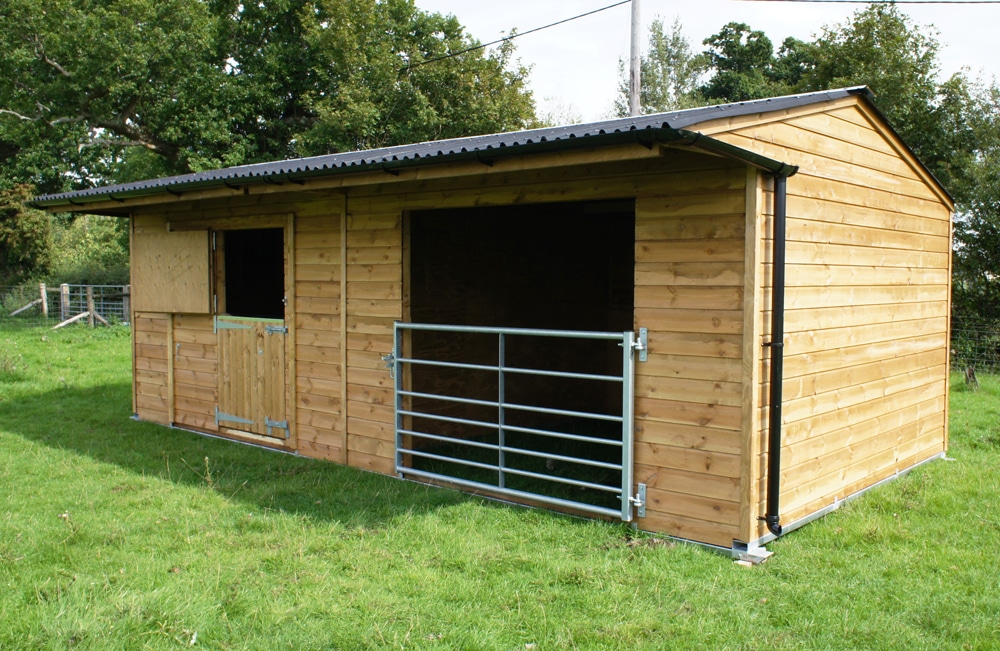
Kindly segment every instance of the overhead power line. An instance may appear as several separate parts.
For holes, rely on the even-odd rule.
[[[455,57],[467,53],[483,49],[524,36],[607,10],[621,5],[628,4],[632,0],[621,0],[621,1],[584,13],[564,19],[523,32],[513,34],[509,36],[501,38],[491,42],[471,47],[439,57],[410,64],[402,68],[400,72],[405,72],[421,66]]]
[[[735,0],[733,1],[752,2],[775,2],[798,3],[837,4],[909,4],[918,5],[922,4],[933,5],[962,5],[1000,4],[1000,0]]]

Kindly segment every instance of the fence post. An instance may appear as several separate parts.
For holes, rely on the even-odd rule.
[[[47,292],[45,283],[40,283],[39,289],[40,287],[41,309],[43,318],[48,319],[48,311]]]
[[[68,284],[64,283],[60,285],[60,322],[64,322],[69,318],[70,304],[70,290]]]
[[[123,321],[127,322],[131,322],[131,301],[130,296],[131,284],[124,286],[123,293]]]
[[[86,292],[88,316],[88,324],[92,329],[95,325],[94,315],[95,311],[94,300],[93,286],[88,285],[86,288]]]

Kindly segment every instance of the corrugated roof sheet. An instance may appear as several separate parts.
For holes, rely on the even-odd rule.
[[[781,110],[858,95],[871,96],[866,86],[695,108],[667,113],[614,119],[590,123],[442,140],[267,163],[253,164],[202,172],[37,197],[31,202],[37,206],[53,206],[182,191],[196,188],[265,181],[274,177],[312,177],[389,166],[402,166],[433,162],[459,157],[488,157],[501,153],[520,153],[526,148],[556,149],[578,144],[601,144],[607,140],[616,140],[615,136],[648,130],[679,130],[714,119]],[[587,139],[587,143],[579,143],[577,139]]]

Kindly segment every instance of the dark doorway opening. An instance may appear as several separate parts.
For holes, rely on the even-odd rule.
[[[242,317],[284,319],[285,271],[283,229],[277,228],[226,231],[223,233],[224,259],[224,313]]]
[[[635,206],[633,200],[422,211],[410,215],[410,322],[428,324],[584,331],[619,332],[633,330]],[[500,391],[508,402],[562,412],[507,410],[502,420],[519,431],[504,432],[505,443],[531,454],[505,454],[503,463],[527,472],[557,478],[551,481],[534,477],[506,477],[506,487],[561,498],[578,489],[559,482],[567,479],[617,485],[621,473],[596,470],[594,466],[556,460],[564,455],[599,460],[609,452],[620,455],[620,447],[581,444],[525,432],[533,429],[606,439],[621,438],[621,424],[569,416],[564,411],[622,415],[622,384],[521,374],[508,374],[501,388],[495,372],[440,366],[414,364],[406,381],[414,391],[425,394],[455,396],[472,401],[495,401]],[[500,433],[496,427],[472,425],[468,422],[497,422],[496,407],[413,396],[412,410],[443,419],[414,417],[407,428],[439,437],[412,440],[411,445],[438,458],[412,456],[412,468],[489,484],[490,470],[441,459],[449,458],[489,465],[495,453],[461,441],[498,445]],[[622,348],[614,342],[519,336],[507,338],[504,366],[550,371],[622,377]],[[412,331],[409,343],[412,358],[462,364],[495,366],[498,362],[497,337],[470,333]],[[598,504],[614,508],[615,495],[594,498]]]

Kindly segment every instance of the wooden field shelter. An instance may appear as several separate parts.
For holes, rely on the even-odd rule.
[[[952,199],[884,120],[867,88],[851,88],[586,124],[466,138],[225,169],[36,198],[33,205],[49,210],[114,215],[131,219],[134,412],[139,419],[328,460],[376,472],[455,486],[516,501],[631,521],[641,528],[760,558],[764,544],[869,488],[946,452]]]

